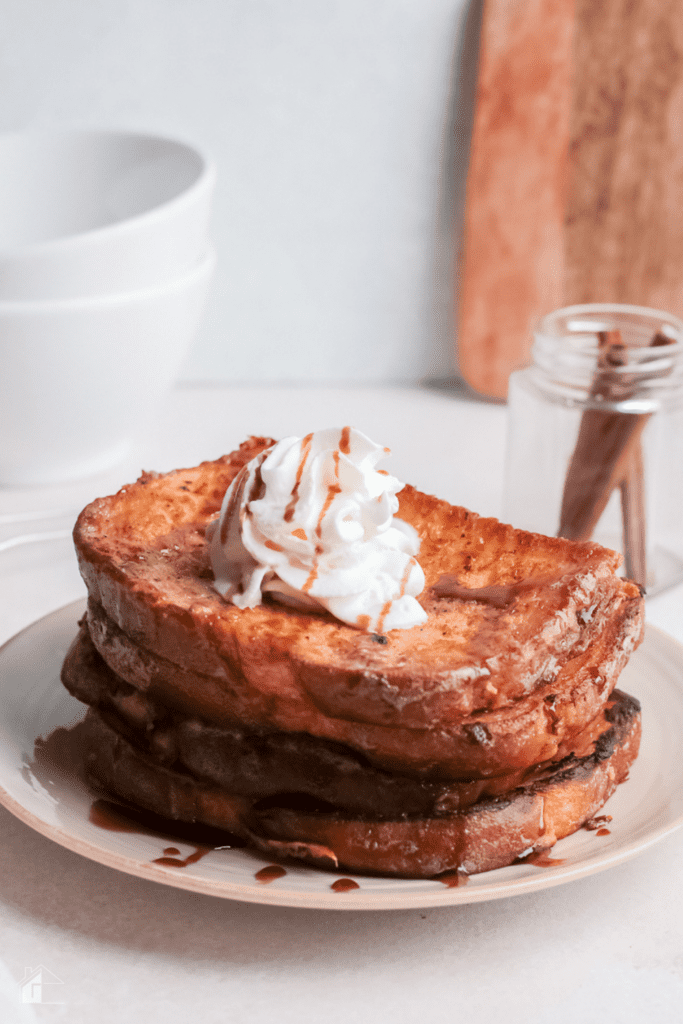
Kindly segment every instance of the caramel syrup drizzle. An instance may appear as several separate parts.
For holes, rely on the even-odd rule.
[[[313,434],[310,433],[304,437],[302,444],[301,458],[297,470],[294,486],[292,490],[290,500],[287,505],[283,517],[285,522],[291,522],[293,518],[296,506],[298,501],[299,489],[306,462],[310,453]]]
[[[315,534],[320,542],[322,535],[322,527],[324,519],[334,499],[342,490],[339,480],[339,468],[340,454],[348,454],[350,450],[350,443],[349,439],[350,427],[344,427],[341,432],[339,446],[333,453],[335,478],[335,482],[329,484],[327,494],[316,524]],[[314,563],[302,588],[302,593],[309,593],[312,586],[318,576],[319,566],[318,560],[324,549],[318,542],[315,546],[315,558]]]
[[[384,630],[384,623],[389,612],[393,602],[404,596],[412,568],[416,563],[416,559],[412,556],[407,565],[401,580],[399,594],[397,598],[390,598],[384,605],[377,621],[376,632],[381,634]]]
[[[328,492],[317,522],[315,533],[319,540],[322,536],[322,523],[336,495],[341,494],[341,486],[339,483],[339,468],[340,450],[335,450],[333,454],[335,477],[335,483],[328,485]]]
[[[359,889],[360,887],[358,883],[352,879],[348,878],[339,878],[329,886],[334,892],[341,893],[351,891],[355,889]]]
[[[197,862],[215,849],[215,847],[199,845],[195,847],[195,852],[182,859],[172,856],[165,856],[153,859],[152,863],[166,867],[183,868]]]
[[[244,466],[239,473],[233,482],[232,491],[225,516],[223,516],[220,531],[219,538],[222,545],[226,543],[228,533],[236,508],[240,505],[245,487],[248,473],[247,466]]]
[[[350,426],[344,426],[341,431],[338,448],[333,451],[335,481],[328,485],[328,490],[316,524],[315,535],[320,542],[322,538],[322,529],[324,520],[335,498],[342,490],[339,480],[339,464],[341,454],[350,455]],[[310,453],[313,434],[309,433],[303,440],[300,460],[290,498],[283,516],[285,522],[292,522],[299,496],[299,490],[306,463]],[[322,543],[316,543],[314,551],[314,563],[302,587],[302,593],[309,593],[319,574],[319,558],[324,549]],[[404,596],[409,576],[416,559],[412,558],[407,566],[401,583],[399,597]],[[378,619],[377,631],[382,632],[383,623],[393,603],[393,599],[386,602]],[[298,528],[292,531],[292,535],[304,540],[308,539],[304,530]],[[271,542],[267,542],[267,546],[275,550],[283,550]],[[368,617],[362,615],[359,619],[370,621]]]
[[[254,877],[260,884],[269,884],[287,875],[287,871],[281,866],[275,864],[266,866],[255,873]]]
[[[254,476],[249,494],[245,506],[247,514],[252,515],[250,504],[254,502],[263,496],[264,486],[261,469],[262,464],[270,453],[270,449],[266,449],[258,458],[258,462],[255,468]]]
[[[234,479],[231,485],[233,489],[230,498],[225,514],[222,518],[219,537],[221,545],[226,543],[230,526],[236,510],[242,503],[249,472],[249,465],[243,467]],[[249,503],[259,497],[263,487],[263,482],[261,472],[261,465],[271,450],[267,449],[257,457],[259,461],[256,467],[250,493],[246,503],[246,514],[250,514]],[[240,517],[242,521],[242,511]]]

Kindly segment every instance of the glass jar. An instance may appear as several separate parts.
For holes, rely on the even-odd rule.
[[[623,571],[653,594],[683,580],[683,321],[671,315],[643,307],[609,304],[591,304],[563,308],[544,317],[535,333],[531,365],[512,374],[509,387],[508,431],[503,518],[514,526],[541,533],[594,540],[625,555]]]

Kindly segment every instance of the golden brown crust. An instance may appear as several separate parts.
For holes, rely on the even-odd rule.
[[[378,637],[342,624],[326,614],[303,614],[270,603],[243,611],[224,601],[214,589],[205,533],[231,481],[245,463],[273,442],[253,437],[230,456],[160,476],[148,473],[116,495],[93,502],[80,516],[73,535],[89,596],[87,625],[66,661],[63,681],[77,696],[95,706],[86,717],[90,776],[124,799],[176,819],[200,821],[239,832],[268,856],[295,856],[323,865],[410,877],[429,877],[447,870],[483,871],[509,863],[527,849],[549,846],[593,816],[626,773],[637,751],[640,723],[633,700],[611,693],[621,670],[643,634],[643,601],[637,586],[614,575],[620,556],[597,545],[531,535],[404,487],[398,514],[418,530],[426,587],[419,599],[429,616],[424,625]],[[277,765],[290,753],[298,762],[290,777],[300,797],[332,800],[334,814],[281,804]],[[349,770],[349,786],[333,776],[328,788],[297,786],[296,780],[333,763],[333,773]],[[252,748],[258,763],[252,780],[228,765]],[[226,754],[226,729],[237,729],[232,754]],[[211,741],[218,752],[210,765],[203,744]],[[381,803],[392,792],[397,816]]]
[[[160,476],[146,475],[114,496],[92,503],[80,516],[74,532],[80,567],[92,598],[134,643],[184,670],[210,677],[225,686],[247,688],[262,705],[310,700],[320,715],[388,729],[446,729],[470,715],[508,706],[555,681],[563,665],[591,644],[602,657],[611,653],[603,641],[605,620],[620,616],[628,626],[627,647],[633,649],[642,636],[642,599],[636,586],[613,575],[619,556],[595,544],[581,544],[529,534],[478,516],[407,487],[400,494],[400,516],[417,527],[422,539],[420,558],[428,584],[419,599],[430,615],[424,626],[390,632],[387,644],[325,615],[306,615],[269,604],[243,611],[223,601],[213,588],[204,530],[239,467],[271,442],[254,438],[229,457]],[[432,588],[443,574],[455,575],[470,588],[509,584],[512,598],[506,606],[438,597]]]
[[[347,745],[363,753],[373,764],[445,779],[469,779],[501,775],[565,755],[574,749],[572,741],[593,720],[603,706],[632,650],[633,622],[617,611],[604,625],[601,641],[566,662],[555,679],[539,687],[535,693],[508,707],[467,716],[434,729],[411,729],[398,726],[358,722],[349,713],[337,717],[303,685],[275,700],[265,701],[253,687],[184,670],[134,644],[93,601],[88,606],[88,631],[96,647],[107,664],[126,682],[178,712],[223,726],[241,725],[253,729],[301,732]],[[632,605],[632,614],[639,617],[640,603]],[[320,693],[322,676],[316,678]]]
[[[637,701],[617,691],[614,704],[617,710],[600,750],[583,759],[571,759],[546,779],[497,799],[481,801],[464,811],[440,817],[380,821],[273,806],[261,811],[253,801],[152,762],[93,712],[89,710],[85,732],[85,756],[87,771],[95,783],[136,805],[178,820],[199,822],[236,832],[269,856],[305,859],[323,867],[418,878],[458,869],[470,874],[502,867],[534,849],[546,849],[593,817],[625,777],[639,750],[640,716]]]
[[[95,708],[108,724],[142,752],[165,766],[177,766],[204,782],[214,782],[232,793],[260,798],[293,793],[329,803],[348,814],[360,814],[382,820],[410,815],[438,816],[462,809],[486,797],[493,797],[538,780],[557,770],[559,758],[588,756],[610,726],[603,711],[570,741],[561,744],[552,762],[541,762],[494,777],[458,781],[429,778],[404,766],[401,771],[388,771],[377,767],[350,746],[300,732],[254,730],[242,723],[219,726],[197,718],[198,708],[173,709],[154,700],[154,687],[138,690],[116,675],[95,650],[85,625],[67,653],[62,670],[62,682],[74,696]]]

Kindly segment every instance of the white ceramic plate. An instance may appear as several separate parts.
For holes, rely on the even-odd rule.
[[[284,876],[268,884],[258,883],[254,874],[268,863],[244,849],[216,849],[184,868],[159,866],[153,862],[172,844],[185,859],[196,847],[165,836],[103,830],[88,820],[94,796],[67,764],[35,762],[34,740],[79,719],[84,707],[68,695],[59,682],[60,664],[75,633],[84,602],[76,602],[42,618],[0,648],[0,802],[29,826],[58,843],[93,860],[134,875],[186,889],[232,899],[275,905],[328,909],[398,909],[456,904],[500,898],[561,884],[607,868],[637,854],[683,824],[683,761],[680,757],[680,738],[683,733],[683,648],[665,634],[648,626],[646,639],[621,677],[620,686],[640,699],[643,706],[643,738],[641,750],[628,782],[620,787],[601,813],[612,815],[608,836],[582,830],[556,844],[551,855],[562,862],[550,867],[520,864],[470,877],[466,885],[450,889],[438,881],[395,880],[352,875],[359,888],[341,893],[330,888],[339,876],[311,868],[288,866]]]

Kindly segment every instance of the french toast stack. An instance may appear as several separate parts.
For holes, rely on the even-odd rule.
[[[187,470],[144,475],[135,483],[86,507],[73,534],[89,597],[87,613],[64,664],[62,682],[87,705],[84,761],[90,779],[120,799],[173,819],[202,822],[236,833],[271,858],[299,858],[321,866],[403,877],[432,877],[455,870],[471,873],[493,869],[548,847],[592,818],[627,774],[639,748],[640,718],[638,702],[614,688],[619,674],[643,635],[643,602],[639,587],[615,575],[620,557],[599,546],[524,533],[406,487],[399,493],[399,517],[415,527],[421,538],[419,559],[427,582],[419,600],[428,615],[425,625],[379,635],[352,628],[326,614],[304,613],[271,602],[243,610],[223,600],[214,588],[205,532],[236,473],[274,441],[253,437],[232,454]]]

